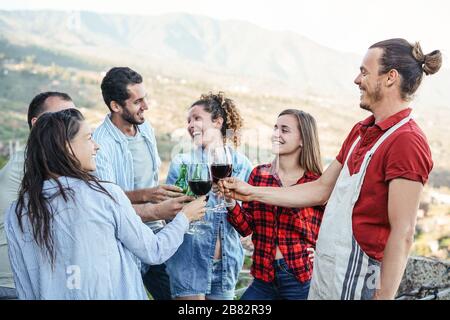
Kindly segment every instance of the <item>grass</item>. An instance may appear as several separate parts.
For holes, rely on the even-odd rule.
[[[4,167],[3,166],[7,163],[7,158],[3,156],[0,156],[0,169]]]

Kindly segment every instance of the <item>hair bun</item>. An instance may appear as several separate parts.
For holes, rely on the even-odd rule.
[[[413,57],[422,65],[423,72],[427,75],[433,74],[439,71],[442,64],[442,55],[440,51],[436,50],[428,54],[424,55],[421,47],[419,42],[415,42],[413,46],[412,53]]]
[[[423,66],[423,70],[426,75],[436,74],[434,73],[438,72],[442,65],[442,55],[440,51],[436,50],[424,56]]]
[[[418,62],[423,64],[425,61],[425,55],[424,55],[421,47],[419,42],[415,42],[413,46],[412,53],[413,56]]]

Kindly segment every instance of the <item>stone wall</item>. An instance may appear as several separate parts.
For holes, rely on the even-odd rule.
[[[408,263],[397,294],[397,299],[400,300],[434,299],[445,300],[450,300],[450,261],[423,257],[419,256],[413,256],[409,258]],[[241,239],[246,255],[251,256],[253,249],[253,245],[251,241],[251,236]]]
[[[397,299],[423,299],[428,300],[433,299],[446,300],[450,300],[450,261],[446,261],[422,257],[410,257],[402,280],[397,295]]]

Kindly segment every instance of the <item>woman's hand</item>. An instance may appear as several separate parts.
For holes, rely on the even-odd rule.
[[[229,177],[219,181],[219,190],[225,197],[230,198],[237,200],[246,201],[244,202],[252,201],[252,186],[245,182],[235,177]]]
[[[182,197],[172,198],[169,199],[161,202],[157,204],[155,204],[158,220],[170,220],[174,218],[183,207],[185,203],[194,200],[194,198],[189,196],[185,196],[183,195]]]
[[[182,208],[181,212],[183,212],[186,216],[189,221],[190,222],[201,219],[205,214],[206,210],[206,196],[202,196],[187,204]]]

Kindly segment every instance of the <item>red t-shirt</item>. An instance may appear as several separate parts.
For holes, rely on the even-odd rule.
[[[354,236],[364,252],[374,259],[381,261],[383,257],[384,249],[390,233],[390,226],[388,216],[388,190],[390,181],[397,178],[402,178],[420,182],[425,185],[433,165],[430,149],[426,137],[415,121],[413,119],[399,128],[384,141],[375,152],[367,169],[359,198],[354,207],[352,220]],[[408,108],[376,124],[373,115],[363,121],[356,124],[344,142],[336,159],[343,165],[350,149],[357,137],[362,136],[347,162],[351,174],[359,172],[364,156],[382,135],[389,129],[411,113],[412,109]]]

